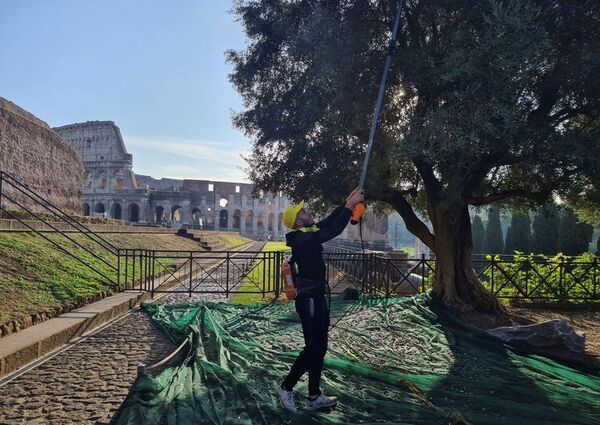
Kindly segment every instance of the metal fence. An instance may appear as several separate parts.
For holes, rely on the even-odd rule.
[[[154,293],[166,292],[192,294],[222,294],[226,296],[243,293],[265,296],[279,296],[282,292],[280,273],[281,264],[286,258],[286,252],[244,251],[175,251],[119,250],[119,267],[123,281],[128,283],[125,289],[137,289]],[[555,259],[515,260],[491,258],[473,260],[474,267],[483,285],[499,298],[534,300],[571,301],[600,301],[600,263],[596,257],[589,261],[564,257],[559,260]],[[358,288],[371,295],[386,296],[414,295],[432,288],[434,276],[435,258],[398,258],[388,254],[351,252],[340,248],[330,247],[323,255],[326,265],[326,275],[332,295],[341,294],[346,288]]]
[[[474,268],[485,287],[498,298],[513,299],[565,301],[600,301],[600,263],[597,256],[586,255],[578,257],[571,257],[561,256],[549,259],[545,258],[517,256],[503,259],[495,257],[473,260]]]
[[[284,252],[252,251],[188,251],[122,250],[120,264],[125,272],[124,280],[133,282],[130,288],[149,292],[153,295],[157,293],[209,294],[222,294],[226,296],[242,293],[251,294],[259,294],[264,297],[268,294],[277,295],[281,293],[280,276],[279,272],[284,256]]]

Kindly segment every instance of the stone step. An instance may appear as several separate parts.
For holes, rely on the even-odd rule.
[[[135,305],[143,300],[149,298],[149,293],[143,293],[136,291],[126,291],[111,296],[78,309],[4,337],[0,341],[0,377],[10,373],[56,349],[74,338],[85,334],[116,317],[123,315]]]

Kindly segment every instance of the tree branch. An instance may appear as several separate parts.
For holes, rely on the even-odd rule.
[[[380,201],[388,203],[400,214],[404,221],[408,230],[417,237],[432,250],[434,250],[435,241],[435,237],[430,231],[425,224],[415,213],[412,207],[405,198],[404,193],[410,191],[400,191],[395,189],[385,188],[380,192],[380,196],[375,195],[374,199]]]
[[[481,197],[467,197],[466,200],[470,205],[477,206],[485,205],[491,203],[496,202],[510,198],[517,197],[531,199],[541,203],[547,199],[551,192],[551,190],[547,190],[536,192],[529,191],[521,189],[510,190],[496,193]]]
[[[425,187],[429,195],[437,196],[437,194],[441,186],[439,180],[435,176],[432,166],[421,160],[415,158],[414,163],[416,168],[423,181]]]

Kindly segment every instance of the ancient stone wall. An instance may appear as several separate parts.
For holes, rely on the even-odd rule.
[[[74,149],[65,142],[43,121],[9,101],[0,96],[0,170],[8,173],[53,204],[66,212],[79,214],[81,207],[81,197],[85,170],[81,161]],[[34,207],[34,203],[7,184],[3,184],[3,192],[7,195],[28,208]],[[4,198],[3,206],[16,210],[21,208]],[[40,207],[35,209],[41,211]]]
[[[169,190],[173,191],[181,189],[184,181],[176,179],[164,178],[156,179],[150,176],[145,175],[135,174],[135,178],[138,183],[138,187],[143,188],[148,188],[152,190]]]

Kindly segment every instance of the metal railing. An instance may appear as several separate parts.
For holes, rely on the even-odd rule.
[[[512,258],[502,258],[494,257],[473,260],[474,268],[485,287],[498,298],[536,300],[565,301],[600,301],[600,262],[598,257],[573,257],[561,256],[553,258],[545,258],[516,256]]]
[[[132,282],[129,288],[150,292],[153,297],[155,293],[205,294],[222,294],[228,297],[239,293],[258,294],[264,297],[269,293],[277,296],[281,293],[280,270],[285,253],[278,251],[199,251],[151,250],[121,250],[120,266],[124,271],[126,281]]]
[[[43,238],[55,248],[76,260],[99,275],[103,284],[110,287],[119,287],[120,274],[118,266],[119,250],[116,246],[75,219],[6,172],[0,171],[0,215],[16,220],[32,232]],[[52,236],[41,232],[29,223],[28,217],[40,222],[54,231]],[[83,257],[77,250],[81,250],[105,266],[106,270],[102,271]],[[65,223],[72,231],[66,232],[63,228]],[[75,238],[77,234],[83,235],[82,238]]]
[[[132,282],[128,288],[156,293],[211,294],[221,294],[227,297],[241,293],[277,296],[281,295],[280,267],[286,256],[286,252],[240,251],[175,251],[121,250],[121,266],[125,273],[125,280]],[[597,258],[587,263],[577,259],[522,261],[492,259],[474,260],[474,267],[483,285],[498,298],[563,301],[600,301],[600,263]],[[357,253],[334,247],[322,254],[326,264],[326,276],[332,295],[341,294],[347,287],[362,289],[366,295],[389,296],[413,295],[431,289],[434,280],[435,258],[399,258],[383,253]],[[166,280],[171,284],[161,288]]]

